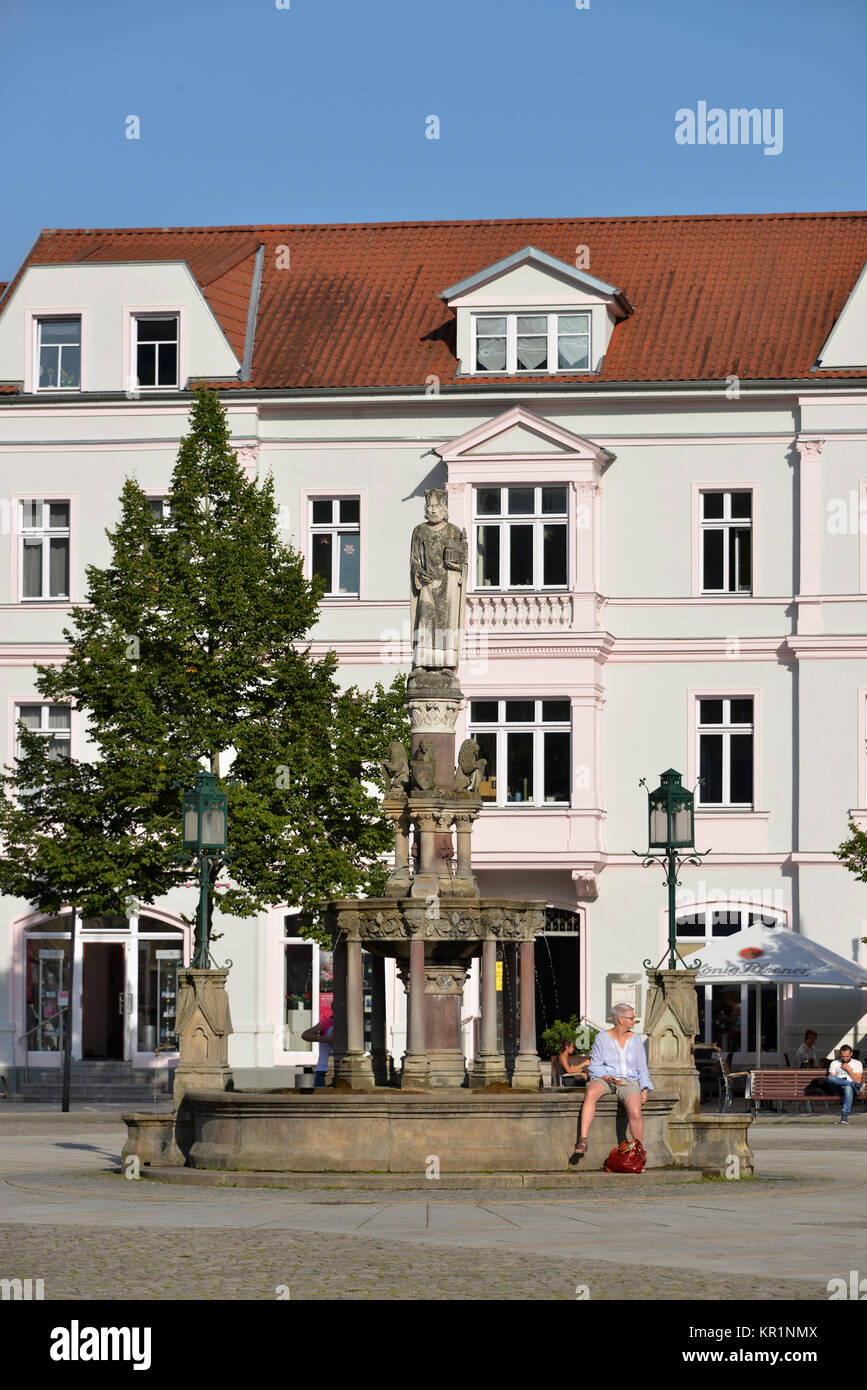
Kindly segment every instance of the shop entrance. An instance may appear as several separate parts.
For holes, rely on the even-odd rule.
[[[124,1056],[125,986],[124,944],[118,943],[84,942],[83,953],[82,1023],[82,1049],[84,1059],[122,1060]]]

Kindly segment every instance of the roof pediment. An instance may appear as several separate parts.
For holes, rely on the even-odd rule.
[[[437,450],[445,462],[456,462],[474,457],[501,458],[535,456],[561,459],[591,460],[601,467],[607,466],[615,458],[611,452],[589,440],[564,429],[522,407],[516,407],[472,429],[462,436]]]
[[[449,304],[489,285],[500,278],[510,276],[522,267],[531,267],[543,281],[551,282],[553,286],[568,285],[574,292],[576,288],[597,299],[611,301],[612,309],[620,318],[632,313],[632,307],[624,294],[616,287],[591,275],[589,271],[579,268],[538,249],[531,244],[489,265],[442,291],[440,297]]]

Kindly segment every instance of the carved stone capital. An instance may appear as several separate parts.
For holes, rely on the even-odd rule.
[[[462,996],[467,970],[465,966],[447,965],[437,965],[425,968],[425,994]]]
[[[824,447],[825,440],[819,439],[812,439],[810,440],[799,440],[795,441],[795,446],[800,456],[802,463],[813,463],[818,462]]]
[[[412,732],[454,733],[461,702],[461,698],[436,698],[424,699],[411,698],[407,701]]]

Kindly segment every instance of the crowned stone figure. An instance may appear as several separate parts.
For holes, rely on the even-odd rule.
[[[466,533],[448,521],[448,500],[446,490],[432,489],[425,492],[425,521],[416,526],[412,534],[410,563],[411,575],[411,614],[413,638],[413,668],[456,671],[459,663],[461,634],[464,626],[467,559]]]

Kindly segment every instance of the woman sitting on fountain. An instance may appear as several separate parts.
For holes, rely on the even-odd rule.
[[[625,1107],[633,1139],[641,1143],[643,1135],[642,1107],[652,1086],[648,1072],[644,1047],[634,1033],[635,1021],[634,1009],[626,1004],[615,1004],[610,1013],[615,1027],[597,1034],[591,1052],[588,1080],[580,1116],[580,1136],[569,1161],[574,1166],[587,1151],[589,1131],[598,1101],[603,1095],[614,1094]]]
[[[587,1081],[587,1070],[589,1066],[589,1057],[581,1057],[575,1056],[575,1042],[566,1039],[562,1044],[559,1050],[552,1058],[552,1081],[556,1084],[556,1078],[559,1077],[559,1085],[566,1085],[569,1078],[575,1078],[574,1084]]]

